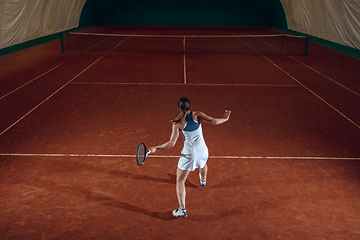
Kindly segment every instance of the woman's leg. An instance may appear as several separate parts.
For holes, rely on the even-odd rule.
[[[179,204],[180,209],[185,209],[185,202],[186,194],[185,183],[188,176],[190,172],[188,171],[181,170],[180,168],[177,168],[177,177],[176,188],[177,196]]]
[[[207,174],[208,168],[206,163],[204,167],[199,169],[200,176],[200,180],[202,181],[206,181]]]

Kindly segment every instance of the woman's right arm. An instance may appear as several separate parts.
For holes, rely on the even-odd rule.
[[[154,147],[150,147],[151,153],[155,153],[157,150],[161,150],[168,149],[174,147],[178,138],[180,134],[180,124],[173,123],[172,128],[172,132],[169,141],[161,145]]]

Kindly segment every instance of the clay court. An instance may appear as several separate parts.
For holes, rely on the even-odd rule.
[[[164,35],[173,37],[157,41],[150,37],[134,43],[124,36],[78,35],[74,34],[64,35],[64,54],[58,39],[0,57],[0,190],[0,239],[360,239],[360,64],[359,60],[314,42],[309,42],[307,54],[303,54],[303,44],[291,46],[281,54],[274,52],[263,54],[258,39],[253,36],[243,53],[211,46],[198,52],[184,53],[183,36],[217,36],[282,34],[272,28],[161,27],[107,27],[84,28],[76,32],[127,35]],[[169,140],[172,120],[178,115],[177,100],[184,95],[192,101],[192,110],[200,110],[211,116],[221,117],[227,108],[233,112],[228,122],[218,126],[203,123],[204,137],[210,152],[207,187],[200,187],[198,171],[191,173],[186,184],[188,218],[175,220],[171,212],[178,207],[175,190],[176,167],[182,146],[181,137],[174,148],[150,155],[143,166],[139,167],[135,159],[136,148],[141,141],[148,147],[161,144]],[[176,36],[180,36],[181,41],[171,41]],[[192,45],[187,43],[185,49],[191,49]]]

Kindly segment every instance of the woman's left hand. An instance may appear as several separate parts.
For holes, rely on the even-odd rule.
[[[225,109],[224,117],[227,121],[228,120],[230,116],[231,112],[232,111],[226,110]]]

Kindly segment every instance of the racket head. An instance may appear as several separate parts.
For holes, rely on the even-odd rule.
[[[136,159],[137,163],[139,166],[143,165],[147,156],[147,154],[148,150],[147,150],[145,145],[144,143],[140,143],[138,146],[136,154]]]

